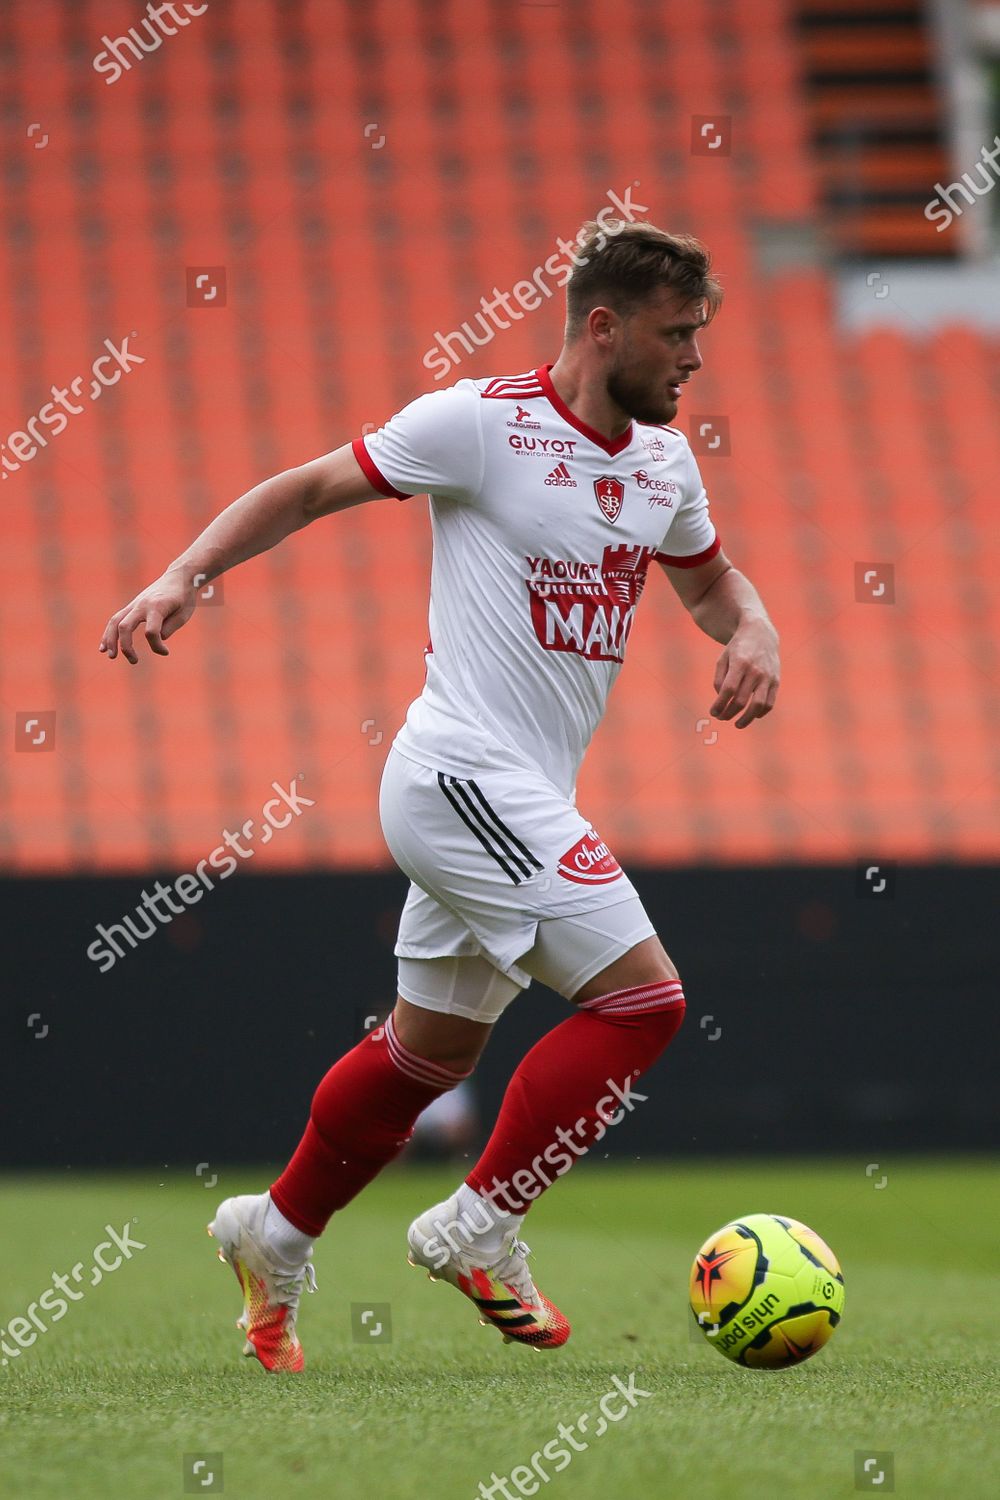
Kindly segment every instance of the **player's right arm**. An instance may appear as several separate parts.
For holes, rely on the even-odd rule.
[[[330,453],[264,481],[225,508],[161,576],[109,619],[98,648],[113,660],[120,652],[133,665],[138,660],[133,642],[134,633],[140,629],[154,654],[169,655],[165,641],[185,624],[194,612],[199,589],[229,569],[270,548],[317,518],[383,497],[384,493],[369,482],[352,450],[351,442]]]

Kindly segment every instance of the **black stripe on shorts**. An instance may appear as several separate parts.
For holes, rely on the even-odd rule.
[[[476,783],[472,781],[465,782],[439,771],[437,782],[454,809],[482,846],[500,866],[515,886],[544,867],[520,839],[510,831],[496,813]]]

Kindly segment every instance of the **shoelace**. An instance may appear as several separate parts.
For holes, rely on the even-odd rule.
[[[282,1273],[275,1270],[271,1272],[275,1287],[282,1295],[283,1302],[287,1297],[288,1303],[294,1306],[298,1301],[304,1285],[311,1294],[317,1290],[315,1270],[311,1262],[306,1262],[302,1268],[296,1272]]]
[[[496,1272],[506,1284],[513,1286],[521,1301],[532,1306],[538,1305],[538,1295],[526,1262],[526,1257],[531,1253],[530,1248],[525,1242],[513,1237],[510,1242],[508,1252],[500,1257],[490,1268]],[[505,1269],[505,1261],[512,1260],[518,1254],[521,1258],[521,1264]]]

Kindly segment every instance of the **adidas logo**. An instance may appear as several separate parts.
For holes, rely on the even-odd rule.
[[[571,475],[565,462],[560,462],[549,474],[544,481],[546,485],[569,487],[577,487],[577,482]]]

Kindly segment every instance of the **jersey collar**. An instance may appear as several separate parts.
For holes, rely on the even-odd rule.
[[[612,441],[579,419],[566,404],[556,390],[549,375],[554,361],[536,369],[535,374],[549,402],[563,419],[610,456],[616,456],[629,446],[633,437],[633,426],[632,421],[621,436]]]

